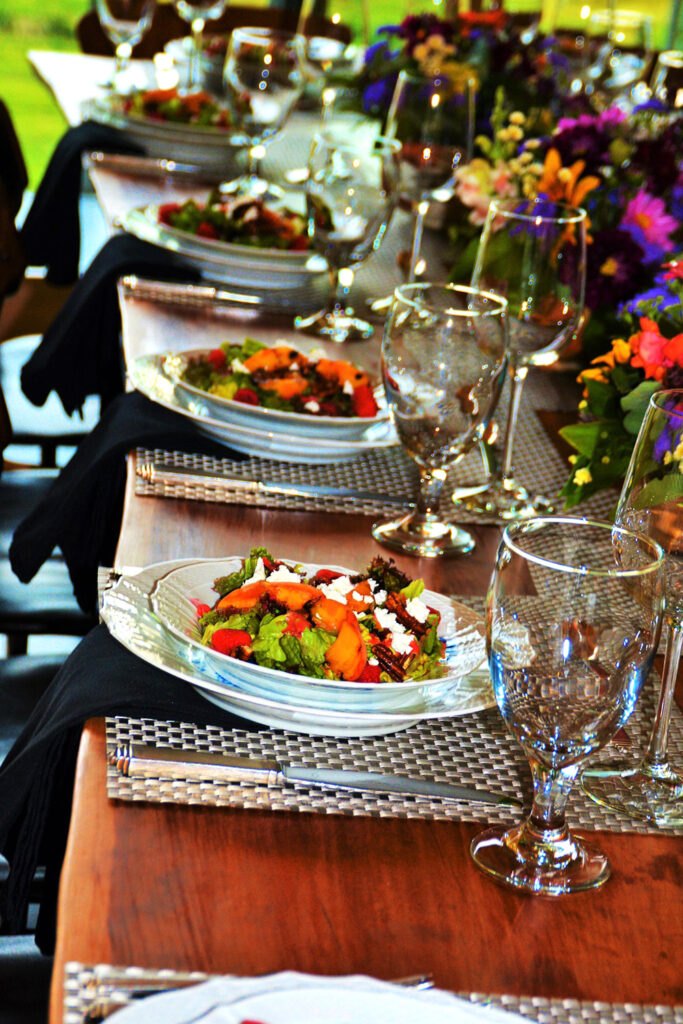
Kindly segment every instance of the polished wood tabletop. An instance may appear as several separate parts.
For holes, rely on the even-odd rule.
[[[477,824],[110,802],[105,789],[104,723],[93,720],[84,730],[77,770],[69,842],[62,876],[50,1020],[61,1022],[63,966],[70,961],[192,969],[253,975],[287,968],[326,974],[365,973],[387,979],[427,971],[446,989],[647,1004],[683,1002],[682,950],[681,841],[672,836],[600,833],[594,839],[610,858],[614,875],[600,891],[554,899],[525,896],[494,885],[473,866],[468,852]],[[131,463],[116,566],[139,566],[170,558],[245,554],[252,545],[265,545],[281,557],[361,568],[381,550],[370,535],[371,519],[365,516],[304,513],[136,496]],[[123,314],[127,359],[184,340],[186,345],[211,345],[228,331],[225,321],[163,310],[142,325],[145,303],[130,303]],[[434,562],[396,557],[401,566],[436,590],[452,594],[484,594],[500,533],[494,527],[475,528],[477,547],[471,556]],[[377,358],[370,348],[357,350],[371,362]]]

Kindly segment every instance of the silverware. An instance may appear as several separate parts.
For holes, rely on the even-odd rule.
[[[90,165],[118,173],[148,178],[183,178],[193,182],[209,184],[216,184],[217,178],[215,174],[211,175],[198,166],[178,162],[171,159],[158,159],[142,156],[109,153],[94,151],[89,154]]]
[[[122,745],[109,752],[108,759],[123,775],[136,778],[165,778],[201,781],[229,781],[257,785],[299,784],[333,789],[387,794],[412,795],[499,805],[522,806],[522,802],[516,798],[505,794],[451,784],[396,775],[346,770],[309,768],[304,766],[285,765],[270,759],[245,758],[208,751],[178,749],[131,743]]]
[[[177,471],[152,462],[139,463],[136,470],[138,476],[150,483],[158,483],[170,486],[184,486],[190,484],[198,484],[220,490],[226,490],[260,494],[276,494],[295,497],[309,497],[340,498],[359,501],[367,501],[382,505],[393,506],[407,510],[415,506],[404,499],[382,493],[336,486],[319,484],[289,484],[266,480],[259,481],[237,477],[218,476],[200,468],[195,468]]]
[[[141,299],[160,302],[201,306],[209,304],[221,306],[244,305],[254,307],[261,306],[262,300],[253,294],[234,292],[208,285],[164,282],[140,278],[135,275],[127,275],[121,278],[120,283],[126,292]]]

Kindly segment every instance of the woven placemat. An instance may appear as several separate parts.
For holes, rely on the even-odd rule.
[[[418,478],[417,467],[401,447],[367,451],[356,459],[321,465],[283,462],[271,459],[252,457],[243,461],[139,448],[136,453],[138,467],[151,463],[177,473],[198,469],[212,475],[255,480],[268,479],[277,483],[327,485],[384,493],[398,499],[414,494]],[[555,375],[537,373],[530,376],[520,413],[514,451],[517,478],[527,486],[553,499],[567,480],[569,467],[548,437],[535,410],[557,408],[558,400]],[[139,495],[252,505],[295,510],[374,514],[396,514],[396,507],[381,502],[339,498],[299,497],[244,492],[237,489],[207,486],[200,480],[168,484],[161,479],[151,483],[137,476],[135,492]],[[463,522],[476,522],[478,517],[453,506],[450,495],[457,486],[484,481],[482,459],[475,449],[449,472],[440,511]],[[581,514],[606,517],[615,504],[615,494],[608,492],[595,496],[581,506]]]
[[[503,792],[521,798],[529,807],[532,793],[529,769],[519,744],[508,732],[496,708],[453,719],[424,720],[409,729],[386,736],[340,738],[312,736],[270,729],[251,731],[213,727],[201,728],[193,724],[121,717],[107,718],[107,744],[109,749],[131,742],[276,760],[301,765],[402,774]],[[253,786],[232,782],[201,782],[158,778],[146,779],[124,777],[112,764],[107,766],[107,791],[110,799],[203,805],[347,815],[504,823],[514,820],[521,813],[513,808],[421,797],[346,792],[300,785]],[[660,829],[652,823],[633,820],[594,803],[577,786],[570,799],[567,816],[570,827],[630,833],[683,835],[683,828]],[[651,676],[628,723],[629,748],[625,751],[612,745],[597,755],[603,760],[622,754],[636,760],[646,741],[652,722],[659,678]],[[673,760],[683,758],[683,715],[675,708],[671,723],[670,752]]]
[[[683,1006],[649,1005],[582,1001],[573,999],[552,999],[537,997],[458,992],[458,996],[479,1005],[487,1005],[516,1013],[540,1024],[683,1024]],[[105,993],[107,984],[115,984],[122,971],[137,984],[142,979],[148,983],[158,981],[171,988],[179,973],[167,969],[155,971],[147,968],[113,968],[109,965],[88,966],[75,961],[65,964],[63,1024],[85,1024],[87,1014],[100,994]],[[196,972],[197,984],[211,976]]]

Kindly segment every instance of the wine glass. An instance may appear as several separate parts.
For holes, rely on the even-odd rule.
[[[236,130],[235,141],[248,146],[248,169],[246,174],[222,187],[222,191],[229,191],[235,194],[257,195],[265,199],[280,199],[282,190],[270,184],[259,175],[258,162],[263,155],[265,143],[270,140],[281,130],[302,92],[305,78],[303,40],[296,34],[269,28],[256,28],[246,27],[233,29],[227,49],[224,73],[224,83]]]
[[[215,20],[221,17],[226,8],[227,0],[174,0],[174,7],[180,17],[190,25],[192,34],[192,49],[190,65],[189,84],[191,89],[201,86],[200,59],[201,61],[203,33],[207,20]]]
[[[387,401],[402,445],[420,468],[420,479],[414,510],[393,521],[373,525],[372,534],[378,542],[405,553],[427,557],[466,553],[475,546],[471,534],[440,517],[437,509],[449,466],[457,462],[482,436],[500,394],[503,382],[507,347],[506,302],[502,297],[463,286],[416,283],[398,287],[385,327],[382,345],[382,370]]]
[[[511,828],[496,825],[474,838],[469,851],[478,867],[498,881],[517,889],[548,896],[585,890],[602,885],[610,875],[609,861],[597,848],[569,832],[565,819],[566,802],[584,759],[607,743],[629,717],[653,662],[661,629],[663,602],[663,553],[656,541],[614,525],[567,517],[548,517],[508,525],[501,541],[487,597],[487,650],[496,701],[509,730],[521,744],[530,764],[534,788],[533,803],[527,820]]]
[[[546,498],[530,493],[515,480],[512,461],[514,437],[524,382],[530,366],[548,365],[555,361],[559,349],[574,337],[582,319],[585,286],[586,214],[583,209],[539,198],[532,200],[495,200],[491,202],[479,246],[471,283],[473,287],[493,291],[507,297],[510,339],[508,369],[511,385],[511,397],[500,466],[496,467],[485,488],[468,495],[466,486],[454,494],[454,503],[497,522],[526,518],[551,511],[551,504]]]
[[[425,216],[432,201],[446,202],[452,197],[455,185],[455,174],[460,163],[471,159],[473,141],[475,92],[472,79],[456,88],[445,75],[432,78],[415,76],[403,70],[399,73],[388,114],[386,135],[401,141],[401,158],[403,165],[401,196],[413,214],[413,231],[407,283],[413,283],[419,257]]]
[[[631,88],[641,77],[649,62],[652,46],[652,23],[650,17],[635,11],[618,9],[612,6],[604,9],[591,10],[586,29],[592,61],[587,75],[592,87],[613,97]]]
[[[95,0],[95,7],[100,24],[115,48],[115,67],[112,77],[105,84],[109,89],[117,86],[130,60],[133,48],[144,36],[150,28],[157,0]]]
[[[683,825],[683,776],[670,765],[667,757],[668,735],[673,697],[683,642],[683,451],[683,390],[661,390],[652,396],[638,436],[617,508],[617,522],[652,539],[661,545],[665,552],[664,571],[666,594],[665,616],[668,632],[660,695],[653,728],[641,765],[626,765],[623,770],[613,771],[599,766],[585,771],[582,778],[583,789],[597,802],[642,819],[651,820],[661,825]]]
[[[683,107],[683,51],[669,50],[659,53],[651,78],[650,87],[651,95],[662,103],[671,111]]]
[[[327,259],[331,280],[331,292],[326,308],[309,316],[296,316],[294,326],[300,330],[341,342],[369,338],[374,331],[371,324],[355,315],[347,300],[355,269],[379,247],[397,203],[400,176],[399,143],[377,136],[370,148],[363,149],[352,143],[346,145],[322,131],[315,136],[309,161],[309,174],[306,186],[308,233],[314,248]]]

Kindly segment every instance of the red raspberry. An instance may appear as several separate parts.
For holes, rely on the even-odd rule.
[[[259,406],[259,400],[258,396],[254,390],[250,388],[239,388],[233,397],[235,401],[254,406]]]

